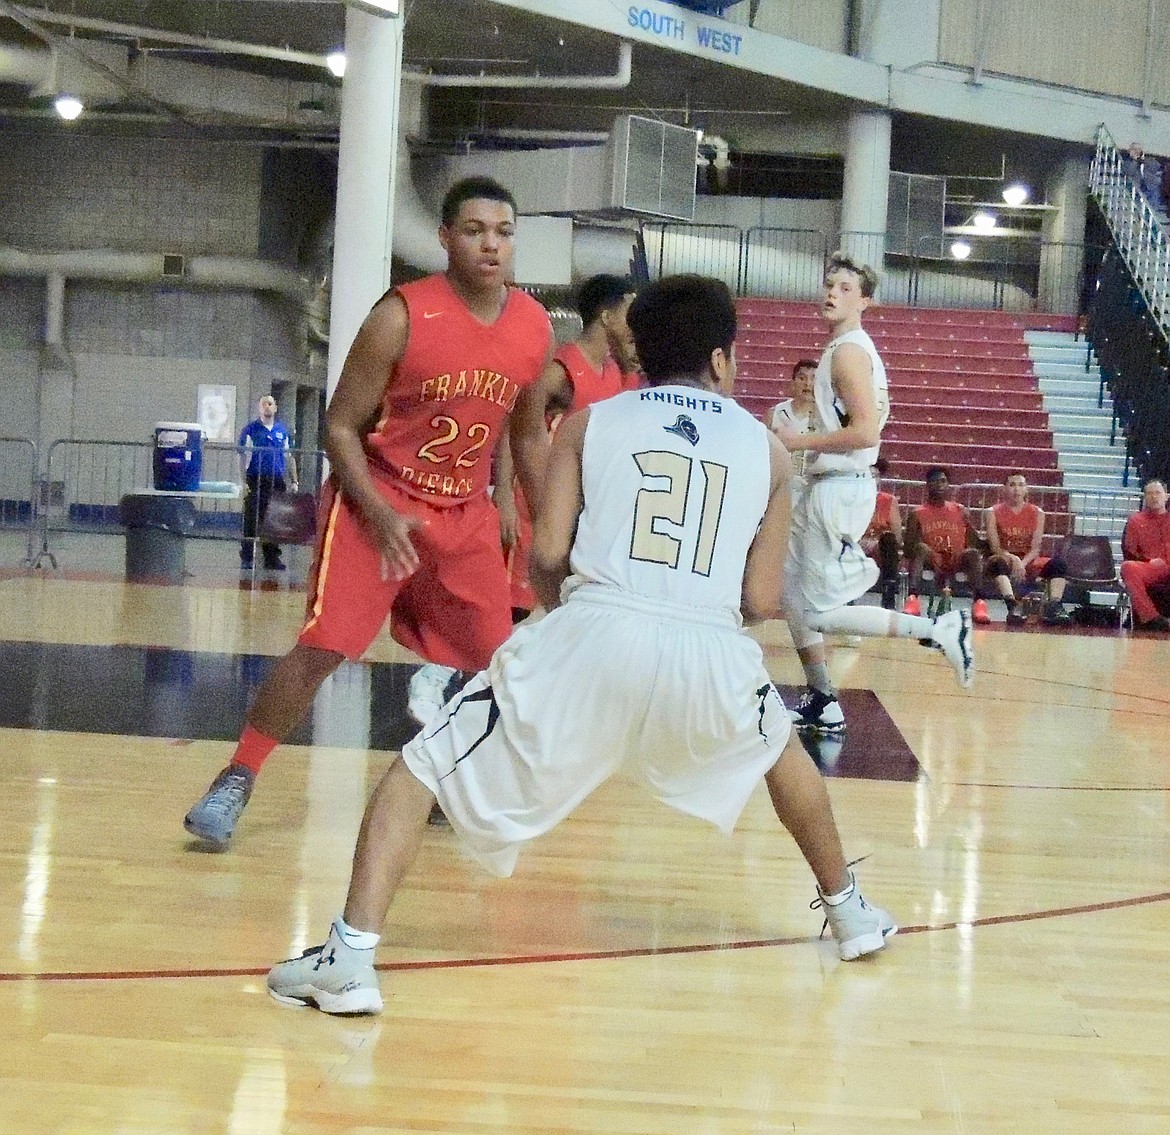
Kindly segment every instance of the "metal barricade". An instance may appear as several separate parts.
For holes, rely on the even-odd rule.
[[[34,566],[58,566],[53,546],[56,533],[121,534],[119,503],[124,495],[152,490],[154,483],[153,457],[154,445],[150,442],[58,440],[49,447],[43,478],[37,483],[32,497],[34,532],[30,533],[29,554]],[[194,498],[196,519],[194,537],[239,541],[242,536],[242,496],[227,487],[242,485],[250,452],[232,445],[209,443],[203,447],[201,485],[206,491]],[[318,450],[287,450],[287,455],[296,462],[300,491],[318,493],[324,472],[324,454]],[[39,553],[33,558],[34,537],[39,536]]]
[[[37,448],[31,438],[0,436],[0,532],[26,532],[25,563],[31,565],[34,555],[35,529],[34,497],[37,463]]]
[[[1028,490],[1028,500],[1042,509],[1045,514],[1045,551],[1047,555],[1067,535],[1104,535],[1114,542],[1115,553],[1119,554],[1121,536],[1127,518],[1141,507],[1141,492],[1122,489],[1090,489],[1031,485]],[[971,483],[951,485],[949,497],[968,508],[975,527],[982,534],[985,528],[983,511],[1005,500],[1005,486],[1001,484]],[[882,485],[895,495],[904,511],[926,502],[926,485],[923,480],[883,479]]]
[[[654,222],[642,224],[641,229],[651,279],[682,273],[695,273],[720,279],[736,294],[740,294],[742,274],[743,232],[735,225]]]
[[[741,280],[741,294],[745,296],[768,297],[790,300],[815,300],[821,295],[828,244],[825,234],[818,230],[769,227],[753,227],[744,234]]]

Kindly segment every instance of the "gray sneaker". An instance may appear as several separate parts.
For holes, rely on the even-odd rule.
[[[953,668],[960,686],[966,690],[972,687],[974,679],[974,663],[972,626],[970,611],[965,608],[957,610],[953,609],[935,619],[931,634],[931,641],[941,649]]]
[[[818,897],[811,905],[812,909],[820,908],[838,946],[841,960],[850,961],[882,949],[887,939],[897,934],[898,926],[886,911],[869,905],[861,894],[850,871],[850,885],[843,900],[831,906],[818,886]]]
[[[204,796],[192,807],[184,820],[184,827],[190,833],[221,851],[226,849],[232,837],[237,822],[251,795],[255,778],[251,770],[239,764],[230,764],[219,773]]]
[[[283,961],[272,968],[267,977],[267,987],[271,996],[280,1003],[298,1007],[313,1005],[325,1013],[342,1015],[381,1013],[383,1001],[373,963],[375,950],[355,950],[343,943],[332,926],[326,944],[306,950],[300,957]]]
[[[407,708],[412,718],[425,728],[431,723],[448,700],[448,691],[458,672],[452,668],[432,663],[426,663],[413,673],[410,679]]]

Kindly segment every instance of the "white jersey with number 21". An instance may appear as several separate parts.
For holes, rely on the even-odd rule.
[[[623,393],[590,407],[581,460],[584,503],[570,560],[572,575],[566,582],[566,593],[582,583],[599,583],[680,607],[720,608],[739,614],[746,557],[769,500],[771,479],[768,430],[733,400],[694,386],[667,385]]]

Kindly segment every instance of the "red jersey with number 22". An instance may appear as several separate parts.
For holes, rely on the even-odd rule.
[[[442,273],[397,288],[408,311],[409,329],[405,353],[390,375],[383,395],[380,419],[365,441],[373,469],[387,472],[404,491],[439,506],[459,504],[485,493],[490,480],[491,458],[500,431],[521,390],[538,380],[553,336],[548,315],[538,302],[517,289],[509,288],[502,312],[493,324],[477,321]]]

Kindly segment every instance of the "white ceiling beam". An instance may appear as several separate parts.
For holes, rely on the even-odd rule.
[[[913,114],[1092,145],[1098,124],[1105,123],[1115,138],[1137,136],[1151,152],[1170,153],[1170,110],[1154,107],[1145,110],[1134,102],[981,73],[979,86],[972,85],[970,71],[933,64],[900,70],[792,41],[739,24],[708,17],[656,0],[617,3],[603,0],[493,0],[501,6],[610,33],[623,38],[761,74],[870,105]]]

